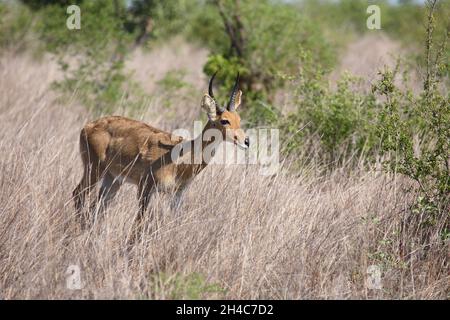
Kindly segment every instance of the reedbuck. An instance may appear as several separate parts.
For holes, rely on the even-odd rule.
[[[249,139],[240,127],[240,117],[235,110],[240,106],[242,93],[238,88],[239,78],[238,73],[227,107],[220,106],[213,95],[213,86],[214,74],[209,82],[208,93],[203,96],[201,107],[207,112],[208,120],[200,136],[193,140],[187,141],[138,121],[119,116],[112,116],[101,118],[85,125],[80,134],[80,151],[84,169],[83,177],[73,192],[76,211],[80,212],[88,195],[101,179],[101,185],[98,197],[99,210],[104,210],[115,195],[123,182],[129,182],[138,186],[139,212],[139,219],[144,214],[148,206],[151,194],[157,187],[162,190],[179,191],[206,166],[208,162],[204,157],[203,150],[215,142],[205,134],[210,129],[218,130],[221,139],[231,142],[244,149],[249,148]],[[174,156],[172,150],[178,145],[190,151]],[[91,207],[91,211],[97,206],[97,200]],[[193,146],[201,145],[201,150]],[[183,159],[191,161],[179,161]],[[193,161],[200,158],[200,161]]]

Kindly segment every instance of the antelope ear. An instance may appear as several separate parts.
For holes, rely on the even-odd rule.
[[[203,97],[201,104],[202,108],[206,111],[207,114],[209,119],[213,121],[217,120],[217,112],[215,103],[213,99],[207,94],[206,93]]]
[[[240,107],[241,103],[242,92],[243,91],[239,90],[236,95],[235,104],[235,110],[236,110]]]

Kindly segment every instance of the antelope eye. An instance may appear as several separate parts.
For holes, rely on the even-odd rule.
[[[227,120],[223,119],[219,121],[221,122],[220,123],[223,125],[228,125],[231,123]]]

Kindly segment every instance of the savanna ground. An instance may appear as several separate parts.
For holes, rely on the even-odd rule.
[[[448,240],[443,242],[441,228],[423,229],[418,227],[425,214],[411,214],[417,183],[404,176],[382,170],[381,158],[368,164],[363,157],[355,162],[342,162],[326,171],[311,160],[299,169],[289,157],[282,159],[280,170],[273,176],[260,175],[256,165],[208,166],[186,189],[178,206],[172,206],[170,196],[158,193],[153,196],[139,241],[130,246],[128,242],[137,208],[135,187],[126,184],[103,216],[96,216],[92,227],[82,230],[76,218],[71,193],[83,174],[77,141],[83,124],[99,116],[78,102],[76,89],[69,97],[60,98],[51,87],[52,82],[61,78],[61,72],[50,54],[36,60],[27,51],[2,53],[0,62],[0,299],[162,299],[185,298],[268,299],[448,299],[450,293],[449,256]],[[147,101],[139,114],[133,116],[162,129],[190,128],[193,121],[201,117],[200,102],[207,85],[207,77],[201,72],[209,51],[177,38],[149,52],[137,49],[126,59],[126,70],[135,70],[133,78],[154,98]],[[345,69],[368,78],[375,78],[377,70],[386,64],[395,64],[391,54],[399,50],[398,43],[384,35],[363,37],[350,43],[340,56],[338,65],[330,80]],[[167,73],[182,68],[190,97],[170,95],[157,84]],[[80,267],[82,289],[71,290],[66,283],[73,265]],[[380,288],[371,287],[370,265],[381,271]],[[116,109],[107,113],[129,115],[125,105],[118,103]],[[434,223],[438,226],[448,223],[446,215]],[[289,103],[283,100],[284,108],[290,109]],[[163,102],[171,98],[169,108]]]

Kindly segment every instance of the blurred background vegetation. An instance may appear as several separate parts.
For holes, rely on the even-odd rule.
[[[331,1],[233,0],[101,0],[89,1],[24,0],[0,2],[0,52],[32,52],[37,60],[49,54],[57,59],[64,76],[54,83],[54,89],[63,95],[75,95],[94,114],[111,113],[121,104],[131,112],[142,112],[151,98],[125,67],[128,56],[138,48],[149,53],[177,38],[208,51],[202,72],[209,77],[218,69],[217,94],[223,103],[238,71],[241,75],[241,87],[245,97],[242,115],[247,127],[272,126],[280,128],[284,155],[300,164],[313,161],[327,168],[332,164],[341,163],[360,164],[360,160],[375,161],[383,157],[387,169],[402,172],[421,185],[423,207],[448,205],[450,166],[449,56],[449,49],[445,44],[449,34],[450,1],[374,1],[352,0]],[[338,68],[341,54],[355,40],[378,32],[399,44],[395,65],[381,70],[377,78],[365,79],[342,73],[336,79],[331,76]],[[185,89],[186,100],[193,104],[198,103],[187,97],[193,91],[182,70],[169,72],[157,82],[158,89],[165,94],[164,107],[171,108],[170,96]],[[70,3],[81,6],[81,30],[66,29],[67,8]],[[371,4],[380,5],[382,30],[368,30],[366,8]],[[289,95],[289,102],[279,100],[280,94]],[[417,89],[407,80],[416,77]],[[360,84],[369,79],[370,87]]]

